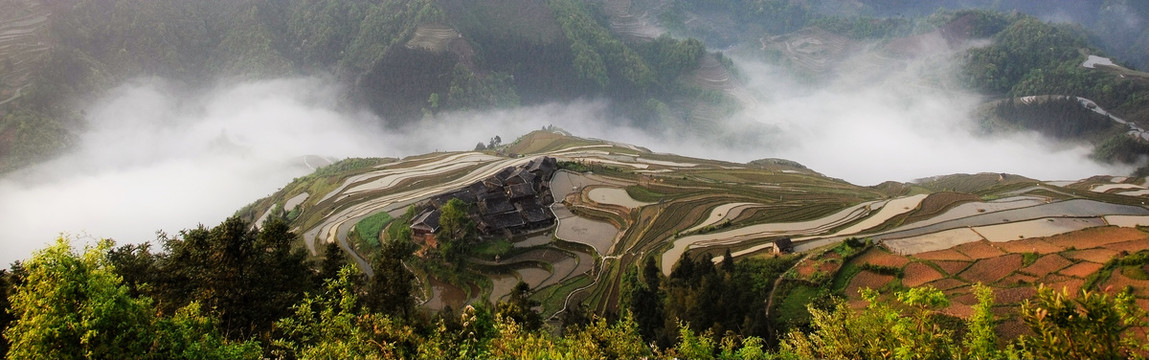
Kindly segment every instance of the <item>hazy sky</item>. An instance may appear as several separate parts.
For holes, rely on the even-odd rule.
[[[438,150],[467,150],[497,134],[506,141],[551,123],[577,135],[638,144],[656,151],[741,162],[770,157],[793,159],[821,173],[866,186],[889,180],[903,181],[958,172],[1010,172],[1041,179],[1077,179],[1099,174],[1125,174],[1131,169],[1102,166],[1087,160],[1088,147],[1055,145],[1034,134],[1021,133],[988,138],[975,136],[969,114],[981,100],[971,93],[941,89],[918,80],[935,72],[936,62],[925,61],[845,74],[816,88],[800,84],[770,66],[741,62],[750,89],[760,99],[704,137],[687,130],[633,128],[616,125],[626,121],[612,117],[602,101],[555,104],[500,111],[448,114],[398,130],[384,131],[374,116],[337,105],[342,89],[323,79],[289,79],[231,84],[207,91],[177,91],[159,80],[139,80],[121,86],[87,109],[89,128],[71,154],[0,179],[0,224],[5,234],[0,246],[0,263],[25,258],[64,232],[81,239],[112,238],[123,244],[154,240],[157,229],[172,233],[201,224],[215,225],[248,203],[274,192],[295,177],[311,172],[298,159],[306,154],[336,157],[407,156]]]

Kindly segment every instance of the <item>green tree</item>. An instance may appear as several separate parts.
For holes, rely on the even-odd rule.
[[[1149,353],[1149,335],[1140,334],[1134,329],[1145,329],[1149,324],[1146,314],[1146,310],[1137,305],[1131,290],[1125,289],[1112,296],[1099,291],[1084,291],[1076,297],[1071,297],[1067,290],[1057,291],[1041,285],[1033,301],[1027,300],[1021,304],[1021,318],[1035,335],[1022,335],[1016,342],[1022,357],[1048,359],[1117,359],[1144,358],[1144,354]]]
[[[258,359],[261,353],[259,345],[252,341],[228,342],[221,334],[213,318],[201,314],[197,302],[176,310],[172,318],[157,316],[150,297],[132,297],[129,289],[116,274],[107,254],[114,244],[106,239],[94,247],[89,247],[81,254],[76,253],[66,239],[60,237],[55,244],[38,252],[26,264],[26,278],[16,288],[10,299],[15,323],[3,333],[12,345],[7,357],[11,359]]]
[[[973,286],[973,291],[979,301],[973,308],[973,313],[967,321],[968,330],[963,341],[966,352],[966,356],[970,359],[999,359],[1002,355],[998,350],[996,343],[997,337],[995,330],[996,320],[992,310],[994,303],[992,289],[979,283]]]
[[[436,235],[440,249],[446,259],[451,262],[461,266],[461,257],[467,253],[470,243],[476,231],[475,223],[468,217],[468,204],[457,198],[453,198],[440,208],[439,230]]]
[[[250,224],[234,216],[213,228],[202,227],[182,232],[182,238],[162,238],[167,252],[161,262],[162,277],[154,287],[162,309],[169,312],[193,302],[199,302],[219,318],[226,334],[233,339],[243,339],[254,335],[267,336],[273,322],[291,313],[290,307],[302,299],[304,292],[313,289],[314,272],[304,249],[295,246],[296,235],[290,231],[288,226],[281,218],[269,218],[257,232],[252,230]]]
[[[542,320],[540,315],[532,309],[540,304],[539,303],[529,299],[530,291],[529,285],[524,282],[520,281],[514,288],[508,296],[508,301],[500,302],[497,306],[497,317],[504,318],[513,321],[521,326],[528,331],[538,330],[542,325]]]
[[[324,249],[324,256],[320,267],[320,271],[317,277],[320,281],[326,281],[337,277],[340,270],[349,264],[349,259],[347,255],[337,243],[327,243]]]
[[[807,306],[811,316],[811,331],[807,333],[792,329],[781,341],[782,352],[803,358],[852,359],[950,359],[956,351],[952,332],[941,328],[933,316],[938,309],[949,304],[943,292],[932,287],[912,289],[894,294],[895,301],[879,299],[877,292],[867,289],[862,292],[862,296],[869,304],[865,310],[857,312],[849,308],[843,300],[837,300],[832,310],[822,310],[812,306]]]
[[[112,243],[104,240],[97,246],[87,248],[83,254],[74,253],[69,241],[61,237],[51,246],[38,252],[25,264],[27,271],[26,283],[18,288],[11,298],[12,312],[17,320],[4,334],[11,344],[8,359],[143,359],[151,344],[149,300],[131,298],[127,288],[114,273],[105,255]]]
[[[395,239],[387,242],[380,251],[372,259],[373,275],[368,281],[365,305],[372,311],[388,315],[398,319],[411,319],[415,313],[414,292],[414,275],[404,266],[403,261],[411,257],[413,250],[413,244],[409,240]]]
[[[306,359],[390,359],[411,358],[420,340],[412,328],[401,325],[387,316],[369,312],[360,305],[353,286],[353,277],[358,271],[349,265],[340,270],[337,277],[326,282],[325,288],[320,294],[307,296],[298,304],[293,307],[294,313],[290,316],[280,320],[275,325],[283,335],[274,341],[279,356]]]

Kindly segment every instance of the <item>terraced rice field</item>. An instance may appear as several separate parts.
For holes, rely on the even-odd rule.
[[[1049,254],[1039,258],[1033,263],[1019,270],[1024,273],[1039,277],[1043,277],[1073,264],[1073,262],[1058,254]]]
[[[733,244],[756,238],[775,236],[800,235],[811,235],[828,231],[833,228],[858,219],[869,213],[869,206],[876,202],[871,201],[849,207],[829,216],[814,220],[789,223],[776,223],[758,224],[730,230],[711,233],[685,236],[674,241],[671,249],[662,254],[662,271],[668,276],[673,266],[687,249],[693,246],[702,245]],[[755,252],[774,245],[770,244],[736,252],[735,256]]]
[[[730,203],[720,205],[711,210],[710,215],[701,223],[684,231],[684,233],[694,232],[704,227],[717,224],[725,220],[729,220],[737,217],[745,208],[753,206],[763,206],[759,204],[743,202],[739,202],[737,203]]]
[[[904,274],[902,284],[908,287],[915,287],[944,278],[946,276],[926,264],[918,262],[914,262],[907,265],[903,268]]]
[[[942,312],[956,316],[968,316],[972,313],[968,307],[976,303],[971,285],[978,282],[992,286],[999,312],[1006,322],[1014,321],[1013,306],[1022,301],[1034,297],[1038,283],[1058,290],[1065,289],[1076,295],[1088,279],[1102,270],[1103,264],[1119,254],[1116,250],[1105,248],[1117,244],[1137,244],[1136,249],[1149,249],[1149,234],[1136,229],[1109,226],[1086,229],[1050,237],[1002,242],[976,241],[946,249],[920,253],[909,257],[902,267],[901,285],[909,287],[930,285],[942,290],[949,296],[953,305]],[[1133,286],[1142,292],[1135,295],[1149,304],[1149,282],[1147,272],[1149,266],[1136,267],[1118,267],[1101,274],[1103,280],[1096,285],[1102,288],[1118,289],[1124,286]],[[850,280],[845,296],[855,298],[852,292],[864,284],[876,289],[895,284],[895,279],[863,271]],[[871,249],[850,261],[855,266],[866,264],[895,267],[901,262],[896,255],[886,254],[879,249]],[[1045,251],[1029,264],[1024,264],[1023,255],[1038,247]]]
[[[637,201],[630,196],[625,189],[609,187],[599,187],[590,190],[587,195],[593,201],[602,204],[623,206],[627,208],[632,209],[651,204],[646,202]]]
[[[868,229],[878,226],[896,216],[912,211],[917,208],[922,201],[928,196],[924,194],[920,194],[891,200],[882,204],[881,208],[873,215],[832,235],[835,236],[851,235],[860,233]]]

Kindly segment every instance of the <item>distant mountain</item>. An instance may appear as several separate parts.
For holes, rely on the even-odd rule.
[[[712,126],[756,100],[733,62],[706,47],[780,64],[814,81],[832,75],[834,55],[874,41],[887,44],[878,53],[901,56],[905,44],[930,33],[954,42],[980,38],[996,39],[992,47],[971,50],[966,58],[967,86],[992,95],[1070,95],[1086,97],[1134,122],[1146,122],[1144,76],[1130,69],[1143,68],[1147,55],[1131,51],[1149,39],[1143,25],[1148,12],[1143,2],[1111,0],[1098,4],[1060,1],[1050,8],[1021,1],[952,1],[929,5],[866,1],[820,3],[792,0],[732,0],[697,2],[657,0],[517,0],[490,2],[451,0],[296,0],[196,1],[158,0],[2,0],[0,8],[0,171],[11,170],[54,155],[74,142],[85,115],[79,104],[135,77],[159,77],[190,88],[206,88],[221,81],[307,75],[331,76],[346,86],[346,103],[370,108],[393,126],[433,118],[439,112],[501,108],[586,98],[608,100],[613,114],[638,126],[674,127],[707,135]],[[1078,67],[1086,55],[1108,55],[1128,69],[1096,70]],[[1085,25],[1051,24],[1044,20],[1063,20],[1051,9],[1064,9],[1069,20]],[[979,6],[987,11],[944,10]],[[794,49],[792,40],[814,39]]]

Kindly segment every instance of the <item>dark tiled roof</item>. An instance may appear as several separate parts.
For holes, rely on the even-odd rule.
[[[416,217],[412,222],[411,228],[414,229],[418,228],[424,230],[431,232],[437,231],[439,227],[440,211],[436,209],[437,210],[426,211]]]
[[[523,184],[512,185],[507,187],[507,191],[509,199],[517,199],[521,198],[534,196],[536,193],[531,183],[521,183]]]
[[[515,207],[504,198],[498,199],[490,199],[480,203],[479,209],[481,214],[486,215],[499,214],[514,211]]]
[[[508,229],[525,226],[525,223],[522,216],[515,212],[510,213],[483,216],[482,221],[492,228],[497,229]]]

